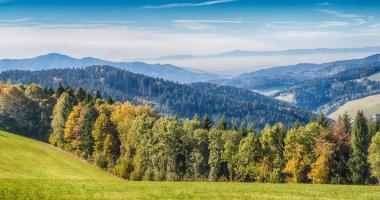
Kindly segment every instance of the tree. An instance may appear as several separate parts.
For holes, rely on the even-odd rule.
[[[224,143],[223,151],[222,156],[223,161],[227,164],[229,180],[234,180],[235,172],[234,174],[236,155],[239,149],[239,145],[242,138],[242,136],[239,131],[233,130],[229,130],[231,131],[224,131],[223,135],[222,136]]]
[[[220,175],[221,169],[220,171],[222,160],[223,142],[222,138],[223,130],[221,130],[217,128],[212,128],[209,133],[209,152],[210,150],[209,157],[209,161],[208,161],[210,169],[209,178],[212,181],[217,181],[221,174]]]
[[[349,167],[351,174],[351,181],[355,184],[363,184],[367,183],[369,176],[369,166],[367,160],[369,142],[369,138],[367,120],[364,115],[362,111],[358,111],[354,124],[351,135],[351,145],[352,151],[349,160]]]
[[[138,116],[135,121],[132,129],[138,137],[138,143],[136,147],[136,151],[135,155],[133,159],[133,170],[131,174],[131,180],[141,180],[143,179],[148,180],[153,180],[153,164],[151,160],[152,155],[154,154],[153,149],[153,140],[152,142],[153,134],[152,130],[156,120],[156,116],[149,112],[145,112]]]
[[[54,93],[56,98],[59,98],[61,95],[65,90],[63,87],[61,82],[58,82],[58,84],[55,89]]]
[[[215,128],[216,127],[218,129],[223,130],[227,130],[228,128],[227,120],[226,119],[224,115],[221,117],[220,118],[216,124]]]
[[[96,112],[94,108],[90,105],[86,104],[80,103],[75,106],[69,115],[66,122],[64,132],[64,137],[66,144],[66,148],[71,151],[76,153],[79,156],[86,158],[90,158],[92,154],[93,140],[91,132],[92,130],[92,126],[96,118]]]
[[[202,127],[207,130],[210,130],[212,127],[212,122],[210,118],[206,113],[203,117],[202,123]]]
[[[350,144],[350,136],[351,122],[350,124],[351,119],[349,117],[346,112],[342,117],[340,116],[337,122],[333,127],[331,131],[331,143],[334,144],[333,150],[330,161],[330,173],[331,183],[340,184],[345,184],[349,183],[350,176],[350,172],[348,168],[348,162],[350,154],[351,149]]]
[[[209,146],[208,131],[205,129],[202,128],[194,130],[192,138],[194,143],[193,150],[191,154],[192,167],[194,175],[195,178],[199,180],[206,180],[210,171],[208,163],[209,159]]]
[[[61,95],[58,99],[56,105],[55,105],[53,110],[51,126],[53,131],[49,138],[49,142],[54,145],[62,148],[64,144],[64,134],[65,124],[67,120],[67,118],[71,111],[74,103],[74,99],[67,93],[65,92],[61,94]]]
[[[304,127],[300,126],[289,131],[285,139],[285,157],[287,160],[287,162],[283,171],[283,172],[287,174],[287,181],[290,182],[300,183],[301,182],[310,182],[307,175],[310,171],[311,165],[315,160],[315,156],[313,150],[315,143],[316,139],[322,130],[322,128],[318,122],[312,122]]]
[[[236,157],[235,171],[236,173],[237,179],[241,181],[255,181],[258,175],[258,169],[260,164],[260,160],[262,156],[260,141],[258,137],[256,137],[253,133],[249,133],[246,137],[242,139],[239,145],[239,148]]]
[[[266,126],[263,131],[260,141],[261,141],[262,149],[264,157],[262,161],[262,181],[275,182],[282,182],[283,176],[282,171],[284,167],[285,163],[284,152],[285,145],[284,141],[286,134],[286,130],[282,124],[277,124],[272,127]]]
[[[311,170],[308,174],[308,176],[312,181],[314,183],[324,184],[330,182],[330,162],[331,156],[335,147],[335,146],[331,141],[331,135],[330,131],[322,131],[317,139],[313,150],[316,158],[315,162],[311,165]]]
[[[76,91],[75,92],[75,97],[77,102],[81,102],[85,100],[87,95],[86,91],[81,87],[78,87]]]
[[[37,128],[37,132],[41,137],[41,138],[45,140],[48,139],[48,134],[50,133],[51,117],[53,108],[56,102],[56,99],[50,96],[50,94],[43,88],[36,84],[30,84],[26,87],[25,92],[25,96],[32,101],[33,101],[36,106],[35,109],[38,114],[34,117],[34,125],[36,130]]]
[[[111,120],[110,117],[112,111],[112,107],[107,104],[103,104],[98,107],[98,117],[94,123],[92,132],[92,136],[94,140],[93,146],[94,152],[94,159],[97,165],[102,168],[111,168],[115,165],[116,161],[120,155],[120,143],[117,132],[115,126]]]
[[[369,150],[368,160],[370,164],[371,173],[380,183],[380,132],[377,132],[372,138]]]
[[[167,180],[171,181],[176,180],[182,180],[186,174],[186,159],[187,161],[185,150],[186,146],[185,141],[189,141],[188,140],[185,135],[180,122],[176,118],[170,117],[162,117],[155,122],[153,129],[153,137],[154,143],[153,147],[154,153],[152,158],[154,169],[155,176],[155,180]]]

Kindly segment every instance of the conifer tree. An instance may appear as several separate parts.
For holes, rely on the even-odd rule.
[[[352,130],[351,137],[351,145],[352,151],[349,160],[349,167],[351,174],[351,181],[355,184],[363,184],[367,183],[369,176],[369,166],[367,160],[369,141],[369,136],[368,131],[367,120],[364,115],[362,111],[358,111]]]
[[[212,121],[208,115],[206,113],[203,117],[202,123],[202,127],[207,130],[210,130],[212,127]]]

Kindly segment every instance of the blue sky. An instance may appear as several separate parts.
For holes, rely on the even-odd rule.
[[[380,1],[368,1],[338,0],[334,1],[276,0],[135,0],[68,0],[64,1],[54,0],[0,0],[0,57],[27,57],[50,52],[59,52],[79,57],[84,56],[94,56],[107,59],[118,60],[131,60],[139,58],[156,57],[177,54],[209,54],[239,49],[246,50],[278,50],[300,48],[340,48],[353,47],[380,46]]]

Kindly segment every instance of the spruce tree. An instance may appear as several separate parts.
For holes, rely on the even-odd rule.
[[[222,130],[227,130],[228,126],[227,128],[228,124],[227,126],[227,121],[224,115],[218,120],[218,121],[216,125],[216,128]]]
[[[363,184],[367,183],[369,176],[369,166],[367,160],[369,142],[369,138],[367,120],[364,115],[362,111],[358,111],[352,130],[351,137],[351,145],[352,151],[350,156],[348,165],[351,173],[351,179],[352,183],[357,184]]]
[[[205,130],[210,130],[212,127],[212,121],[208,115],[206,113],[203,117],[202,128],[207,129]]]
[[[60,97],[60,96],[64,91],[64,89],[61,82],[59,82],[55,89],[54,94],[55,92],[55,97],[58,97],[56,98]]]

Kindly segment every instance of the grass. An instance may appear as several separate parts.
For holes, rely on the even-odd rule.
[[[355,117],[358,110],[363,110],[365,115],[370,116],[374,115],[375,114],[380,114],[380,94],[369,96],[363,98],[350,101],[347,102],[341,106],[334,112],[329,115],[329,117],[335,120],[337,120],[339,116],[347,112],[350,117],[353,118]]]
[[[336,200],[357,199],[376,200],[380,199],[380,186],[318,185],[304,184],[276,184],[242,183],[176,182],[141,182],[125,181],[113,177],[69,155],[43,143],[12,134],[0,131],[0,199],[97,199],[219,199],[243,199],[273,200],[300,199],[323,200],[338,199]]]
[[[116,179],[101,170],[82,161],[45,143],[6,132],[0,131],[0,178],[8,178],[15,179],[13,178],[30,179],[59,179],[68,180],[72,179],[77,180],[83,180],[87,179],[98,180],[111,180]]]
[[[376,74],[371,75],[373,76],[368,77],[368,79],[375,81],[380,81],[380,73],[376,73]]]

